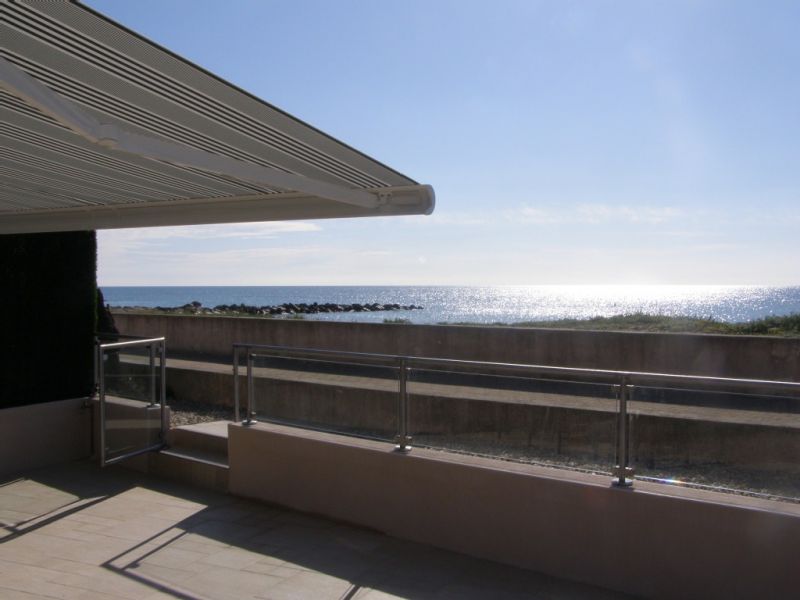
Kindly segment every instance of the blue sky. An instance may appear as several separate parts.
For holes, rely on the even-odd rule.
[[[99,284],[107,285],[550,284],[800,284],[800,35],[800,3],[717,1],[515,1],[373,0],[346,1],[89,0],[87,4],[151,39],[436,190],[437,208],[433,216],[109,231],[99,233]]]

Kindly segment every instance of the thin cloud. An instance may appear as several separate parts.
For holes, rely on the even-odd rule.
[[[142,285],[147,284],[170,285],[201,285],[208,281],[213,281],[219,285],[241,285],[243,278],[251,279],[266,278],[278,271],[287,269],[297,271],[303,265],[328,252],[327,248],[312,246],[278,247],[222,250],[218,251],[182,251],[166,250],[150,247],[143,247],[131,252],[113,253],[103,253],[99,266],[99,279],[105,285]]]
[[[455,212],[438,212],[428,216],[414,216],[392,217],[381,220],[384,225],[395,227],[399,224],[409,225],[415,227],[449,227],[453,226],[460,227],[466,227],[484,225],[492,218],[494,213],[472,211],[468,212],[459,211]]]
[[[262,240],[273,239],[283,235],[322,231],[321,227],[314,223],[299,221],[287,221],[285,222],[268,222],[215,225],[203,225],[107,230],[98,231],[98,243],[104,254],[123,254],[155,246],[162,246],[176,240],[213,240],[236,239]]]
[[[685,216],[682,210],[668,206],[640,206],[634,207],[622,205],[592,204],[582,204],[577,207],[577,217],[579,221],[588,223],[605,222],[620,220],[630,223],[638,223],[659,224],[674,220]]]
[[[524,206],[514,211],[506,211],[506,218],[513,221],[539,225],[565,224],[570,223],[597,224],[618,221],[629,223],[660,224],[676,220],[686,216],[683,210],[668,206],[641,206],[613,205],[601,203],[585,203],[572,206],[566,206],[557,208]]]
[[[519,220],[525,223],[543,225],[560,223],[564,221],[564,216],[552,210],[543,208],[525,206],[518,210],[507,213],[507,217],[513,220]]]

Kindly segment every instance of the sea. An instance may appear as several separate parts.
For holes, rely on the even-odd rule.
[[[422,306],[422,310],[401,310],[386,312],[349,312],[304,315],[305,319],[370,322],[382,322],[386,319],[404,319],[418,324],[459,323],[489,324],[564,319],[586,319],[598,316],[612,316],[641,312],[660,315],[711,318],[725,322],[745,322],[765,317],[800,313],[800,286],[700,286],[678,285],[535,285],[531,286],[197,286],[175,287],[153,286],[102,286],[105,301],[113,307],[131,306],[146,307],[177,307],[196,301],[209,308],[223,304],[244,304],[254,306],[273,306],[287,303],[384,304],[389,303]]]

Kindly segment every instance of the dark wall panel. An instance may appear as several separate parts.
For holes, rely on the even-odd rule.
[[[94,231],[14,235],[0,235],[0,364],[0,408],[86,396],[90,393],[93,383],[93,337],[96,316],[96,239]]]

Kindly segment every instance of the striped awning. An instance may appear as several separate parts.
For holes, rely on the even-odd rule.
[[[0,2],[0,233],[54,231],[275,220],[425,214],[432,212],[435,200],[431,186],[422,185],[147,40],[77,2],[56,1]]]

